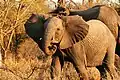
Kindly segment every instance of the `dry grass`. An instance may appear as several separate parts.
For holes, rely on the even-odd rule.
[[[8,1],[4,1],[4,3],[0,3],[0,45],[2,46],[0,46],[5,54],[6,57],[6,51],[10,50],[8,49],[13,49],[10,47],[14,47],[13,45],[15,42],[16,38],[16,34],[22,33],[26,33],[24,31],[24,23],[26,20],[30,15],[30,14],[34,12],[35,13],[44,13],[48,11],[48,9],[44,6],[43,2],[45,1],[43,0],[23,0],[19,2],[18,3],[7,0]]]
[[[35,54],[36,53],[40,54],[40,50],[37,49],[38,51],[36,52],[32,50],[33,47],[31,47],[32,46],[30,42],[30,44],[29,47],[31,47],[31,50],[28,50],[28,49],[30,49],[30,48],[28,48],[26,50],[25,49],[23,49],[19,51],[19,50],[17,50],[18,49],[18,44],[20,44],[21,41],[23,41],[24,42],[24,40],[21,40],[26,37],[26,35],[24,30],[24,24],[28,17],[34,12],[34,13],[40,14],[40,13],[46,13],[48,11],[48,8],[43,4],[44,0],[21,0],[20,2],[17,3],[13,1],[9,0],[3,2],[3,3],[0,3],[0,47],[2,49],[2,54],[4,56],[4,66],[6,66],[6,68],[3,69],[0,69],[0,80],[37,80],[37,78],[39,78],[40,75],[43,74],[47,69],[49,69],[46,64],[47,62],[45,64],[43,64],[43,60],[40,60],[39,62],[38,58],[37,58],[38,56],[35,55],[29,55],[27,54],[28,52],[26,52],[27,50],[31,52],[29,52],[30,54]],[[23,46],[25,48],[27,44]],[[24,34],[23,36],[21,34]],[[40,67],[42,66],[43,68]],[[32,53],[32,51],[34,52]],[[41,72],[42,70],[43,72]],[[35,49],[36,47],[34,48]],[[19,52],[22,51],[22,52]]]
[[[4,62],[5,68],[0,70],[0,80],[51,80],[49,79],[50,77],[50,71],[49,69],[51,61],[50,58],[45,58],[43,59],[42,57],[44,56],[40,54],[43,54],[38,47],[37,44],[33,43],[35,42],[30,39],[26,39],[24,42],[22,42],[17,50],[18,54],[18,56],[17,60],[14,60],[10,54],[12,54],[11,52],[7,52],[9,53],[9,57],[6,58]],[[41,60],[40,58],[41,57]]]

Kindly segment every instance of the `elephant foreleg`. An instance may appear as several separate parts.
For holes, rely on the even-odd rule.
[[[106,60],[106,63],[108,68],[108,71],[113,79],[113,80],[115,79],[118,78],[118,75],[117,72],[116,73],[115,66],[114,66],[114,61],[115,61],[115,47],[114,47],[116,45],[114,44],[114,46],[113,45],[109,47],[107,52],[107,57],[106,58],[107,60]],[[114,43],[114,42],[113,42]]]
[[[84,63],[83,65],[82,62],[79,60],[73,59],[73,64],[80,78],[80,80],[89,80],[87,70]]]
[[[59,80],[61,75],[61,71],[64,64],[63,56],[61,52],[58,50],[57,50],[55,54],[54,54],[52,58],[51,71],[51,78],[55,80]]]
[[[89,80],[87,71],[86,66],[87,66],[86,63],[86,58],[83,46],[76,46],[77,44],[71,48],[65,50],[68,50],[65,52],[70,52],[66,54],[69,56],[67,57],[70,57],[73,64],[76,70],[80,77],[80,80]],[[79,44],[78,43],[78,45],[79,45]]]
[[[55,80],[59,80],[60,79],[61,71],[61,67],[60,60],[58,56],[56,56],[52,58],[51,71],[51,78]]]

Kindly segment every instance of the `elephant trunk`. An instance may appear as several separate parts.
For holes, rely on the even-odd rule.
[[[54,26],[49,24],[49,27],[48,25],[45,31],[44,38],[43,47],[45,54],[49,56],[54,54],[57,48],[57,46],[56,45],[51,42],[53,42],[54,30],[51,28]]]
[[[50,50],[52,47],[50,44],[51,43],[47,41],[43,42],[45,43],[44,46],[44,50],[45,54],[49,56],[53,54]],[[50,47],[51,47],[51,48],[50,49]]]

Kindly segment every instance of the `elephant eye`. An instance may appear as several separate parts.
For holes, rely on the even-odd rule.
[[[61,29],[57,28],[58,31]]]

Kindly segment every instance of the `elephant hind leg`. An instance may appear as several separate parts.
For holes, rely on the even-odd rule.
[[[106,59],[106,65],[108,66],[105,66],[109,69],[107,69],[113,79],[113,80],[117,78],[118,76],[118,75],[115,69],[114,63],[115,59],[115,43],[113,47],[113,45],[108,48]],[[114,43],[114,42],[113,41],[113,43]]]

